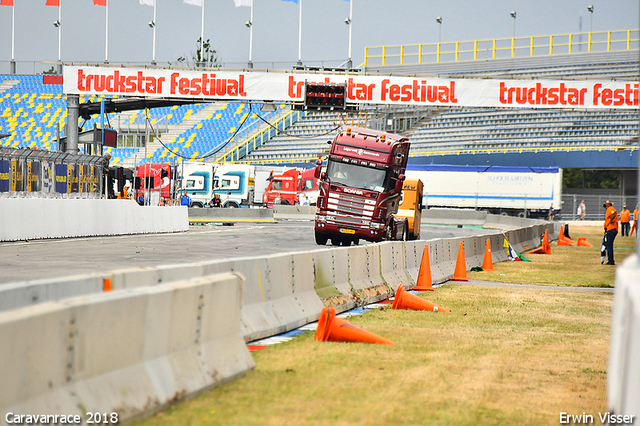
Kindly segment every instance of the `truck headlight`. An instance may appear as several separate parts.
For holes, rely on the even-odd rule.
[[[326,216],[324,215],[316,215],[316,221],[321,222],[325,222],[326,220]]]
[[[375,222],[372,221],[370,227],[374,229],[381,229],[385,226],[384,225],[383,223]]]

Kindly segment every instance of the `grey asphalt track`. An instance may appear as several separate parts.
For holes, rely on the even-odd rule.
[[[332,248],[329,246],[316,246],[314,238],[313,221],[282,221],[275,223],[262,224],[242,223],[232,226],[190,226],[189,231],[181,233],[43,240],[36,240],[0,244],[0,284],[46,278],[55,278],[97,272],[104,272],[128,268],[194,262],[248,256],[257,256],[281,253]],[[436,226],[423,226],[422,239],[445,238],[489,233],[493,230]]]

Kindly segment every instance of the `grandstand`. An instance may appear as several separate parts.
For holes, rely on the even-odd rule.
[[[260,111],[260,104],[214,102],[156,108],[149,111],[150,141],[145,141],[145,112],[139,110],[108,115],[108,121],[119,133],[118,147],[104,149],[112,154],[112,164],[130,167],[141,162],[218,161],[241,161],[255,163],[308,163],[325,154],[338,126],[345,123],[405,134],[412,140],[411,162],[428,163],[522,165],[524,152],[532,162],[532,154],[562,150],[575,154],[572,158],[554,155],[554,164],[530,164],[569,167],[594,166],[580,157],[602,151],[617,153],[616,166],[637,165],[638,110],[561,110],[452,107],[443,108],[370,106],[353,115],[330,112],[292,111],[285,105],[278,105],[275,112]],[[412,53],[409,46],[381,48],[382,55],[372,55],[373,49],[367,48],[366,72],[374,74],[417,75],[457,78],[578,79],[618,79],[637,82],[639,75],[637,30],[623,32],[627,42],[616,41],[609,33],[609,50],[589,52],[591,45],[582,45],[584,52],[571,44],[564,54],[557,40],[554,54],[539,55],[532,36],[530,55],[518,55],[519,50],[529,51],[517,40],[509,40],[512,48],[500,47],[507,57],[493,52],[494,58],[482,59],[477,51],[472,59],[462,60],[465,52],[456,50],[454,57],[438,47],[437,61],[427,61],[428,45],[419,45],[422,57]],[[60,84],[43,84],[43,77],[34,75],[0,75],[0,132],[11,135],[1,140],[1,146],[26,147],[55,150],[58,133],[63,134],[66,121],[66,100]],[[496,152],[520,154],[518,158],[488,157],[479,153],[490,154]],[[84,129],[91,129],[99,122],[98,116],[94,116],[84,124]],[[81,97],[80,102],[99,101],[101,97]],[[618,160],[623,156],[620,151],[627,152],[626,164]],[[612,46],[623,47],[614,52]]]
[[[253,132],[257,132],[264,123],[257,117],[258,113],[267,120],[273,120],[288,109],[285,105],[278,105],[275,112],[259,112],[260,103],[252,104],[223,103],[219,102],[210,104],[196,104],[154,108],[149,111],[151,134],[145,158],[144,144],[146,113],[142,110],[108,115],[107,119],[120,134],[118,148],[105,147],[104,152],[112,154],[112,164],[131,167],[146,160],[152,162],[197,161],[202,161],[203,156],[209,155],[209,160],[216,158],[210,155],[220,149],[240,129],[237,136],[245,138]],[[0,75],[0,134],[10,134],[0,144],[9,147],[26,147],[57,151],[57,136],[63,137],[66,125],[67,109],[66,97],[62,92],[62,84],[43,84],[43,75]],[[95,115],[82,124],[85,131],[99,125],[99,117]],[[83,97],[80,102],[99,102],[103,97]]]

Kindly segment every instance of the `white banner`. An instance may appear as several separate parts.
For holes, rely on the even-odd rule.
[[[512,80],[504,79],[447,79],[424,77],[412,77],[291,73],[283,72],[221,71],[190,71],[178,70],[64,66],[63,92],[67,94],[110,95],[141,97],[185,98],[202,100],[303,102],[304,82],[347,84],[347,102],[351,104],[371,104],[540,108],[600,108],[625,109],[638,108],[639,83],[633,82],[607,81]]]

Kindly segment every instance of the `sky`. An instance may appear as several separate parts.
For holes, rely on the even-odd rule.
[[[516,10],[515,29],[516,37],[588,32],[593,18],[593,31],[639,29],[639,0],[353,0],[353,27],[352,54],[354,67],[363,62],[365,46],[393,45],[438,42],[440,28],[442,42],[512,37],[514,29],[514,20],[509,13]],[[348,59],[349,28],[344,21],[349,15],[349,0],[302,0],[302,63],[311,66],[338,66]],[[254,23],[253,62],[255,68],[289,69],[298,60],[298,25],[299,5],[289,1],[275,0],[254,0]],[[58,60],[58,30],[52,25],[58,18],[58,7],[45,6],[45,0],[15,0],[15,57],[18,73],[40,72],[51,67],[40,62]],[[152,31],[147,24],[153,19],[153,7],[140,5],[139,0],[109,0],[109,63],[114,64],[124,63],[149,64],[152,58]],[[105,7],[93,5],[92,0],[62,0],[62,62],[101,63],[105,61]],[[209,39],[223,65],[230,68],[245,67],[249,56],[249,29],[244,25],[250,18],[250,7],[234,7],[234,0],[205,0],[205,39]],[[156,39],[156,63],[166,65],[194,52],[201,30],[201,8],[185,4],[180,0],[157,0]],[[8,73],[11,56],[12,7],[0,6],[0,73]],[[590,4],[594,7],[593,17],[587,8]],[[436,21],[436,17],[442,17],[441,27]]]

